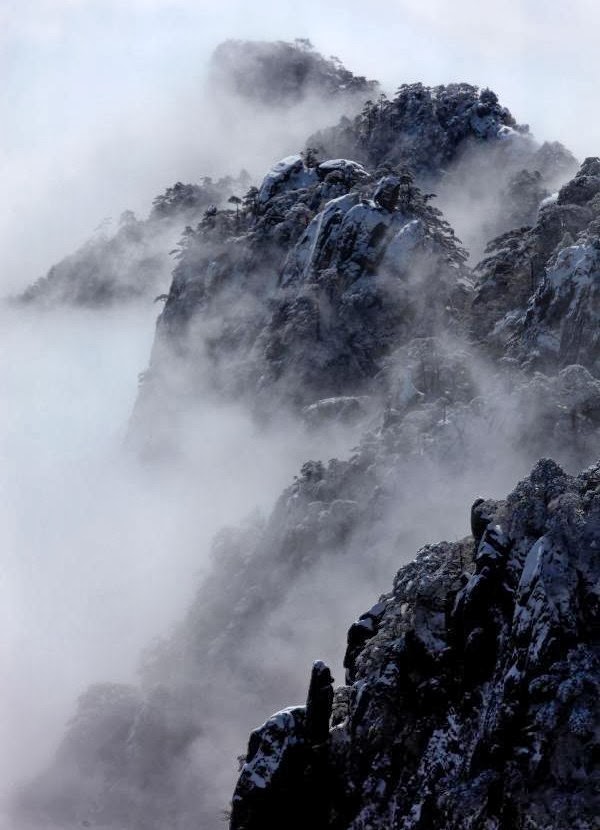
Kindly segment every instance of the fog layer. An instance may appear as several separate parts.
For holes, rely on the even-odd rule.
[[[260,433],[243,410],[232,406],[204,406],[188,448],[190,454],[175,465],[145,468],[123,452],[123,440],[136,393],[136,377],[146,364],[151,345],[155,305],[103,312],[59,312],[3,311],[1,320],[0,383],[4,400],[1,419],[0,542],[4,557],[0,604],[2,608],[2,674],[5,679],[0,712],[3,787],[8,789],[44,762],[55,747],[78,694],[93,681],[127,682],[134,679],[141,650],[155,637],[166,633],[188,604],[204,568],[212,537],[222,525],[236,522],[255,509],[267,510],[306,456],[306,438],[291,426]]]

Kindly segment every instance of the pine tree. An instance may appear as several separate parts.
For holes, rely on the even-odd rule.
[[[242,200],[243,209],[244,213],[254,216],[257,214],[258,207],[258,203],[257,199],[258,195],[258,189],[254,186],[249,188]]]
[[[235,195],[233,195],[228,198],[228,203],[235,205],[236,213],[236,222],[239,221],[239,206],[242,202],[242,199]]]

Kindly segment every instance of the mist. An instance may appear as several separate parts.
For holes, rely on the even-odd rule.
[[[50,759],[79,694],[91,683],[103,681],[127,683],[135,680],[142,650],[156,638],[165,635],[185,611],[206,569],[213,537],[219,529],[257,511],[266,512],[305,459],[307,435],[291,422],[261,431],[244,408],[205,400],[201,412],[189,413],[190,431],[185,434],[186,458],[146,466],[123,450],[127,427],[137,392],[137,376],[147,364],[157,307],[147,304],[117,310],[91,311],[77,310],[39,311],[12,309],[1,312],[0,386],[5,396],[2,414],[1,543],[4,554],[2,589],[3,626],[2,671],[5,678],[1,711],[3,789],[7,792]],[[341,434],[327,449],[347,452],[349,439]],[[325,452],[323,443],[313,442],[315,453]]]

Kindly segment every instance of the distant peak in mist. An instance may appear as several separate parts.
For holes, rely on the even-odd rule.
[[[292,42],[283,42],[228,40],[218,46],[213,55],[211,63],[211,81],[218,86],[245,98],[267,106],[293,105],[307,97],[315,94],[325,97],[349,98],[361,96],[365,98],[376,93],[379,88],[379,82],[355,75],[335,56],[325,57],[315,50],[309,40],[300,38]]]
[[[36,281],[17,297],[16,301],[43,307],[66,305],[96,308],[154,296],[168,285],[172,262],[169,256],[186,226],[195,225],[210,206],[220,206],[233,196],[242,195],[248,188],[251,177],[243,170],[238,177],[226,176],[216,180],[206,176],[202,177],[199,184],[177,182],[155,197],[148,217],[140,221],[131,210],[125,210],[120,217],[114,233],[110,233],[111,224],[110,220],[78,249],[51,267],[46,275]]]

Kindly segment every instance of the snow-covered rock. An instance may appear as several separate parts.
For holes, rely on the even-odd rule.
[[[600,242],[600,179],[592,173],[600,167],[598,159],[586,159],[576,176],[561,189],[556,199],[542,202],[535,225],[514,230],[493,241],[488,247],[489,255],[476,267],[477,284],[472,309],[472,327],[474,334],[499,353],[507,349],[541,367],[550,364],[557,366],[579,363],[598,371],[598,276],[597,253]]]
[[[319,179],[314,168],[306,168],[301,155],[292,155],[281,160],[271,168],[264,178],[258,193],[258,203],[263,205],[275,196],[280,194],[286,190],[295,190],[315,184]]]
[[[361,114],[353,120],[343,119],[337,126],[322,131],[309,139],[309,145],[323,147],[326,153],[344,155],[376,166],[383,163],[404,164],[418,174],[438,171],[454,157],[463,143],[468,140],[509,142],[520,138],[527,133],[527,128],[518,126],[509,111],[500,105],[494,93],[466,84],[451,84],[446,86],[430,87],[417,83],[401,85],[395,97],[389,100],[384,95],[376,102],[367,102]]]
[[[352,184],[369,179],[369,174],[364,166],[353,160],[339,158],[341,159],[332,159],[319,163],[317,167],[317,171],[320,177],[325,178],[332,174],[335,176],[339,175],[348,182]]]
[[[564,366],[572,364],[584,364],[599,376],[600,372],[600,238],[593,241],[563,248],[558,253],[529,304],[517,337],[513,339],[513,349],[537,365],[547,365]]]
[[[600,669],[598,649],[600,542],[600,469],[598,465],[571,479],[552,461],[541,461],[505,502],[489,503],[488,524],[477,550],[468,539],[426,547],[395,576],[394,589],[349,630],[352,653],[346,715],[332,727],[325,761],[306,750],[301,769],[281,766],[261,793],[260,810],[255,811],[242,777],[235,794],[238,799],[231,830],[297,825],[286,805],[314,797],[314,826],[351,829],[400,827],[404,830],[486,830],[491,827],[509,830],[595,830],[600,807],[600,767],[598,760]],[[324,793],[313,773],[315,763],[328,785]],[[293,724],[289,737],[302,741],[302,729]]]

